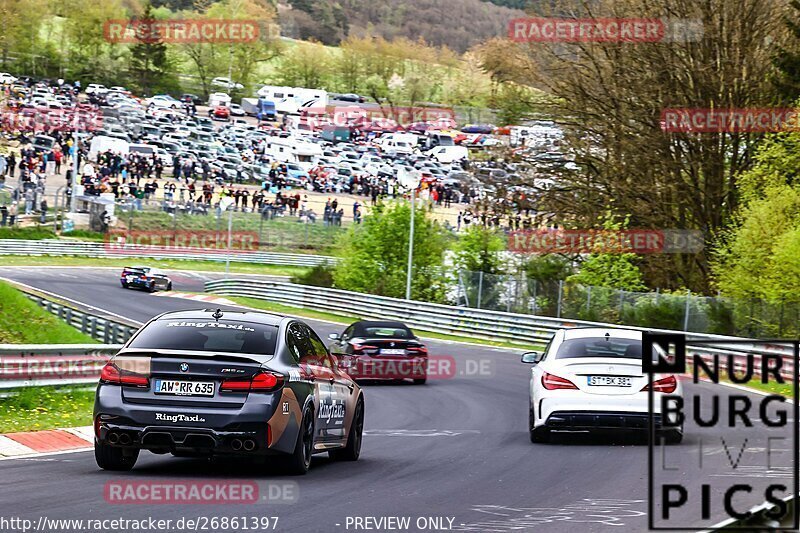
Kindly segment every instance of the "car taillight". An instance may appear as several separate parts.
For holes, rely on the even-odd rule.
[[[107,384],[113,384],[142,387],[149,387],[149,377],[143,375],[120,370],[113,362],[109,362],[101,369],[100,381]]]
[[[541,381],[544,388],[548,390],[565,389],[579,389],[572,382],[564,378],[545,372],[542,377]]]
[[[267,392],[276,390],[282,387],[284,383],[284,379],[283,375],[269,372],[261,372],[249,379],[232,379],[223,381],[219,390],[226,392],[239,392],[250,391]]]
[[[407,347],[407,351],[416,353],[421,354],[427,354],[427,348],[425,347]]]
[[[653,384],[645,385],[640,391],[648,391],[652,385],[653,392],[670,393],[675,391],[677,387],[677,381],[675,376],[668,376],[668,377],[657,380],[652,383]]]
[[[377,350],[378,348],[377,346],[362,344],[358,344],[354,343],[352,344],[353,352],[357,354],[363,353],[366,350]]]
[[[141,274],[140,279],[146,280],[147,278],[147,276],[146,275],[142,275]]]

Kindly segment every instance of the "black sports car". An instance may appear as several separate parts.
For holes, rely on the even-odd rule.
[[[165,313],[154,318],[139,330],[103,368],[94,406],[95,458],[101,469],[126,470],[133,468],[141,449],[183,456],[229,456],[250,457],[279,456],[290,471],[302,474],[309,469],[312,454],[326,452],[334,459],[358,460],[364,420],[364,401],[360,387],[338,367],[319,337],[307,324],[292,318],[254,312],[197,310]]]
[[[339,360],[340,365],[353,379],[374,380],[399,380],[412,379],[415,384],[424,384],[427,379],[428,352],[426,347],[416,336],[409,327],[398,321],[359,321],[348,326],[342,334],[330,334],[331,343],[328,348]]]
[[[126,289],[133,287],[140,288],[153,292],[159,289],[166,290],[172,290],[172,282],[167,274],[159,270],[149,267],[124,267],[120,277],[121,286]]]

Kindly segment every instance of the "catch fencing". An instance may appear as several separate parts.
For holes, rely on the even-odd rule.
[[[614,324],[564,319],[429,303],[277,281],[265,281],[238,279],[206,281],[205,285],[206,292],[230,296],[250,297],[313,310],[369,319],[402,321],[413,327],[438,333],[467,336],[540,347],[547,342],[558,329],[581,327],[621,327]],[[743,368],[747,356],[753,357],[758,368],[762,356],[780,356],[784,358],[783,373],[788,377],[793,376],[794,351],[790,344],[759,342],[742,343],[740,338],[687,332],[687,355],[695,354],[707,361],[712,361],[715,355],[722,355],[720,366],[725,365],[729,354],[736,368]],[[685,332],[626,326],[641,331],[682,334]],[[704,341],[693,345],[690,341]]]
[[[0,255],[49,256],[72,256],[102,258],[142,258],[225,262],[228,258],[228,254],[225,250],[212,252],[203,250],[194,251],[190,248],[182,250],[177,254],[175,248],[156,246],[137,245],[83,241],[67,241],[54,239],[34,240],[0,239]],[[336,259],[328,256],[264,252],[244,252],[232,250],[230,254],[230,262],[309,267],[334,263]]]

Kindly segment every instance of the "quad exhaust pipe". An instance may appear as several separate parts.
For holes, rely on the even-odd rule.
[[[130,434],[123,432],[115,432],[113,431],[108,433],[107,438],[108,442],[113,445],[119,444],[120,445],[130,445],[132,442],[132,438]]]
[[[256,444],[255,440],[251,439],[245,439],[243,440],[238,438],[231,441],[231,447],[234,451],[238,451],[243,450],[249,452],[256,450]]]

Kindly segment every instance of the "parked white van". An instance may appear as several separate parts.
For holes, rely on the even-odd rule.
[[[426,155],[436,160],[440,163],[449,164],[451,163],[469,159],[469,152],[467,148],[462,146],[438,146],[426,152]]]

